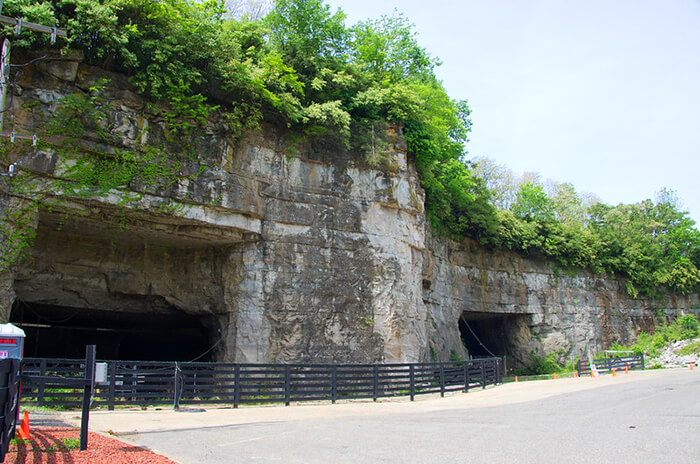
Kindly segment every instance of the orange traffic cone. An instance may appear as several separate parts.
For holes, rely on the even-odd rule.
[[[690,369],[691,371],[694,370],[694,363],[691,362],[690,365]]]
[[[518,377],[519,376],[515,376],[514,378],[514,382],[519,382]]]
[[[576,378],[578,377],[578,373],[577,372],[573,372],[573,377]]]
[[[554,373],[553,374],[553,378],[555,381],[558,377],[556,372]]]
[[[590,375],[592,378],[595,377],[593,370],[591,370]]]
[[[26,411],[25,410],[18,433],[19,438],[23,439],[24,440],[29,440],[31,439],[29,429],[29,425],[28,412]]]
[[[616,376],[616,370],[614,369],[612,369],[612,376]]]
[[[626,365],[625,370],[625,374],[628,374],[629,373],[629,369]]]

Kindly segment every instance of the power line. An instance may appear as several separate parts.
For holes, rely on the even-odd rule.
[[[494,353],[489,350],[483,343],[472,329],[465,318],[463,314],[459,317],[464,323],[474,337],[481,346],[483,348],[493,357],[497,357]]]
[[[10,67],[23,67],[28,66],[36,62],[46,58],[48,57],[48,53],[40,57],[35,58],[26,63],[22,64],[10,64]]]

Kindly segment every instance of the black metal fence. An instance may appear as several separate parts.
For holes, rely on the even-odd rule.
[[[620,371],[626,368],[629,370],[641,370],[645,369],[644,359],[644,355],[637,355],[633,356],[617,357],[596,359],[592,361],[596,368],[600,372],[606,372],[610,373],[614,370]],[[578,376],[590,375],[591,371],[591,363],[579,359],[577,366]]]
[[[40,372],[35,372],[30,369],[19,376],[22,384],[22,392],[31,392],[35,388],[45,396],[48,391],[50,396],[54,390],[59,399],[68,392],[69,397],[78,396],[71,405],[82,405],[80,437],[80,450],[86,450],[88,446],[89,413],[91,405],[91,400],[95,385],[96,345],[87,345],[85,359],[80,361],[79,370],[76,370],[74,365],[70,366],[61,373],[47,371],[47,363],[40,360]],[[22,360],[22,368],[26,365]],[[46,403],[38,403],[42,406]]]
[[[476,387],[485,388],[502,382],[503,363],[499,357],[465,361],[437,363],[350,365],[336,364],[264,364],[107,361],[107,382],[96,386],[92,406],[107,406],[110,410],[119,405],[159,405],[232,404],[235,408],[240,404],[285,403],[320,400],[367,399],[395,396],[410,396],[412,401],[416,395],[468,390]],[[46,381],[41,384],[21,389],[23,401],[39,405],[75,407],[80,405],[82,391],[66,388],[57,382]],[[43,378],[80,376],[84,370],[84,360],[33,358],[26,358],[22,363],[24,375],[36,375]]]

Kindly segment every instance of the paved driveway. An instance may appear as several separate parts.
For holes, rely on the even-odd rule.
[[[120,439],[151,448],[183,464],[216,463],[407,463],[672,463],[700,463],[700,370],[671,370],[629,373],[625,375],[515,383],[443,398],[423,398],[413,403],[404,400],[369,403],[322,404],[209,410],[205,412],[142,411],[96,412],[91,415],[91,430],[116,432]]]

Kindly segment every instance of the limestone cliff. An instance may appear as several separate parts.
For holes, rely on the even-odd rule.
[[[659,299],[631,298],[626,294],[624,280],[595,275],[585,271],[572,274],[545,262],[525,259],[513,253],[491,253],[468,241],[461,243],[431,239],[428,246],[431,265],[425,272],[424,300],[431,317],[430,337],[443,358],[452,350],[459,350],[462,341],[455,321],[461,318],[474,329],[480,327],[481,341],[488,348],[513,357],[516,364],[528,363],[531,352],[541,355],[553,352],[563,361],[596,353],[614,343],[631,343],[640,331],[650,331],[658,324],[686,312],[699,313],[700,303],[697,295]]]
[[[659,316],[700,309],[698,297],[652,301],[628,298],[620,281],[582,272],[572,277],[543,262],[529,261],[508,253],[491,253],[467,241],[458,243],[432,235],[423,213],[423,192],[398,128],[388,136],[394,148],[389,170],[374,168],[339,145],[299,144],[291,151],[284,133],[270,126],[235,140],[214,121],[197,139],[196,156],[181,165],[179,181],[166,187],[131,186],[138,197],[128,204],[114,192],[89,198],[60,194],[51,207],[41,204],[34,209],[36,235],[30,256],[1,277],[3,320],[9,319],[14,301],[45,308],[73,308],[93,314],[118,313],[140,314],[164,320],[185,313],[201,319],[215,342],[215,359],[254,362],[316,361],[359,362],[419,361],[465,354],[465,340],[474,354],[482,349],[525,363],[530,352],[559,352],[562,358],[598,349],[614,341],[629,341],[633,334],[656,324]],[[28,69],[19,81],[11,107],[16,131],[30,133],[46,123],[64,96],[86,91],[106,73],[83,65],[77,56],[47,58]],[[129,87],[122,76],[108,75],[111,81],[105,95],[111,102],[109,131],[115,143],[107,146],[88,133],[81,142],[89,151],[110,155],[126,147],[153,145],[176,151],[161,113],[152,110]],[[39,147],[23,152],[9,150],[9,160],[41,179],[60,178],[67,162],[57,150]]]

